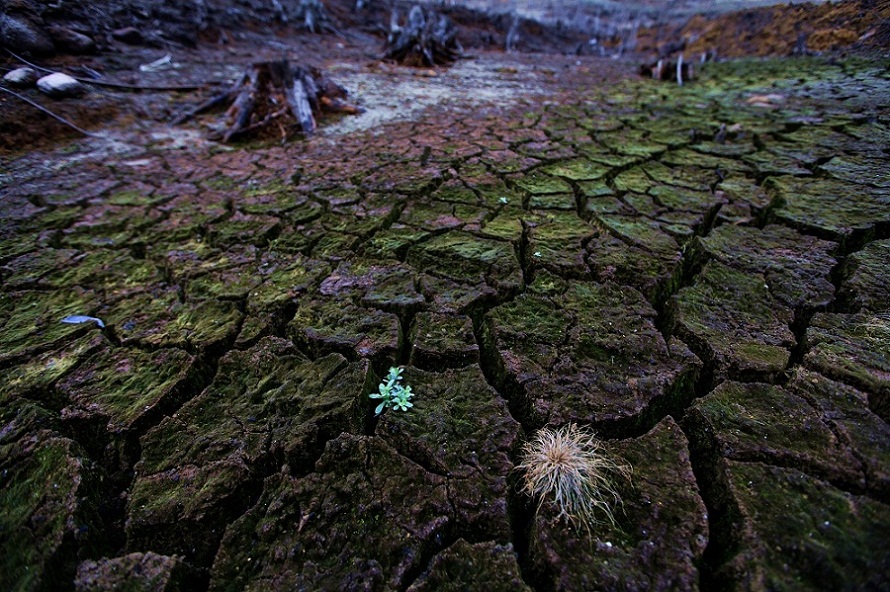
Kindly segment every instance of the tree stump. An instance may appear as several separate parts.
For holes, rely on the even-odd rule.
[[[418,67],[427,67],[452,63],[462,56],[463,50],[456,38],[456,30],[452,21],[446,16],[430,12],[428,16],[420,6],[416,5],[410,11],[407,21],[403,26],[399,26],[397,15],[393,14],[387,48],[383,59],[391,59],[403,64]]]
[[[302,21],[305,29],[312,33],[326,32],[337,33],[328,14],[321,0],[300,0],[296,14],[296,18]]]
[[[227,105],[228,128],[222,135],[222,141],[227,142],[233,138],[268,126],[271,122],[289,116],[293,117],[306,137],[312,135],[316,129],[316,115],[325,112],[355,114],[363,111],[359,108],[346,102],[347,91],[329,79],[317,68],[298,66],[292,68],[287,60],[256,63],[247,68],[242,76],[227,90],[214,96],[175,119],[172,124],[180,124],[216,107]],[[282,126],[282,136],[287,135]]]

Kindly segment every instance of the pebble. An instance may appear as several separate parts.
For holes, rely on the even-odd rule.
[[[33,68],[27,67],[21,67],[8,72],[2,79],[7,83],[14,86],[23,87],[30,86],[34,84],[38,77],[37,73]]]
[[[81,94],[84,89],[82,84],[72,77],[62,73],[57,72],[43,77],[37,80],[37,85],[40,90],[50,96],[57,98],[62,98],[74,96]]]

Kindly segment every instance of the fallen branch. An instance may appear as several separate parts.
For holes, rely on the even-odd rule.
[[[7,88],[0,86],[0,90],[1,90],[21,100],[63,124],[71,128],[88,137],[99,138],[104,137],[85,130],[73,123],[35,102]]]

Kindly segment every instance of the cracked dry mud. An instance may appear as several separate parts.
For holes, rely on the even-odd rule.
[[[1,589],[426,590],[886,589],[890,584],[890,292],[890,83],[885,62],[864,59],[743,61],[708,65],[701,79],[680,89],[624,75],[630,64],[548,57],[544,69],[532,59],[483,54],[471,70],[505,81],[505,97],[459,106],[436,99],[404,120],[286,145],[242,144],[228,150],[183,133],[175,142],[156,141],[164,127],[12,157],[4,161],[0,255],[0,492]],[[608,439],[607,450],[635,467],[615,524],[577,533],[519,494],[515,470],[522,444],[540,427],[571,422],[591,426]],[[405,380],[417,393],[412,411],[374,417],[370,394],[390,365],[406,365]],[[59,323],[72,313],[102,318],[107,328]],[[723,124],[730,132],[724,143],[713,140]]]

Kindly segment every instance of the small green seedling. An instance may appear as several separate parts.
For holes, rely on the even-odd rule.
[[[375,414],[380,415],[387,408],[391,407],[402,411],[406,411],[414,405],[409,401],[414,395],[410,386],[404,386],[400,384],[403,368],[391,367],[386,380],[380,383],[378,392],[369,394],[369,397],[373,399],[382,399],[381,403],[375,408]]]

